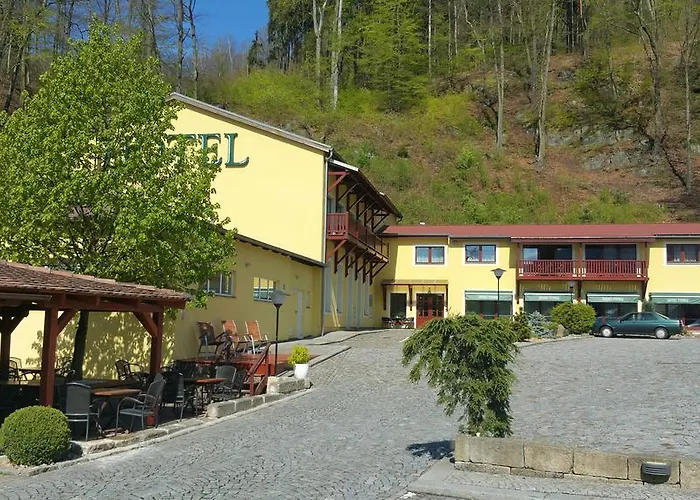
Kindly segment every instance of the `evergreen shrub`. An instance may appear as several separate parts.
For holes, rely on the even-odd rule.
[[[520,310],[519,312],[514,315],[512,327],[514,331],[517,341],[525,341],[532,337],[533,337],[533,330],[529,321],[528,315],[524,311]]]
[[[0,446],[4,451],[11,463],[18,465],[37,465],[53,463],[61,459],[71,449],[71,433],[67,418],[63,413],[56,409],[42,406],[32,406],[19,409],[8,416],[0,429]]]
[[[587,304],[566,302],[559,304],[552,309],[551,316],[554,322],[560,324],[572,334],[586,334],[590,333],[592,327],[596,316],[594,308]]]
[[[460,427],[460,431],[472,435],[503,437],[511,435],[511,417],[509,401],[515,376],[510,366],[519,351],[515,344],[516,336],[512,320],[508,318],[485,320],[474,314],[455,316],[430,321],[422,328],[415,331],[404,344],[402,362],[404,366],[414,363],[409,372],[409,380],[415,383],[425,376],[430,387],[437,388],[437,401],[449,417],[458,406],[464,407],[459,420],[467,420]]]
[[[534,311],[528,314],[528,322],[531,329],[533,337],[540,338],[552,337],[556,330],[556,326],[538,311]]]

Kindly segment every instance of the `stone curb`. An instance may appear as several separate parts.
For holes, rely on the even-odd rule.
[[[354,338],[362,335],[379,333],[383,332],[390,331],[390,329],[379,329],[375,330],[361,330],[354,332],[348,336],[340,340],[324,342],[314,343],[308,345],[331,345],[341,343]],[[323,335],[316,339],[322,340],[324,339]]]
[[[700,489],[700,459],[660,456],[654,453],[621,453],[607,452],[519,439],[480,437],[458,434],[455,440],[454,459],[454,468],[469,471],[506,474],[535,477],[558,478],[584,477],[617,480],[623,483],[661,484],[676,485],[683,489]],[[642,474],[642,462],[667,466],[670,474],[666,476],[654,476]]]
[[[472,500],[591,500],[602,499],[609,500],[609,497],[602,497],[564,493],[558,493],[518,490],[463,484],[450,483],[448,477],[454,472],[454,465],[447,459],[443,459],[428,470],[417,480],[408,486],[408,490],[414,493]]]
[[[534,341],[516,342],[516,345],[520,348],[531,347],[551,343],[556,342],[581,340],[585,339],[596,338],[592,335],[588,335],[584,336],[580,335],[570,335],[565,337],[555,338],[547,338],[541,339]]]
[[[175,430],[171,432],[165,428],[147,429],[141,432],[156,431],[139,436],[133,435],[137,442],[126,441],[121,444],[116,440],[114,447],[107,450],[88,454],[73,460],[69,460],[41,466],[16,468],[12,467],[0,467],[0,474],[31,476],[68,467],[144,447],[149,444],[162,442],[206,428],[238,417],[252,412],[301,397],[312,392],[312,388],[287,395],[276,395],[284,397],[265,403],[219,418],[203,420],[186,428]]]

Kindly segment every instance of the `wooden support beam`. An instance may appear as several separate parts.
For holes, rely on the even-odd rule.
[[[389,214],[379,214],[377,215],[381,218],[378,221],[374,221],[373,225],[372,226],[372,232],[376,232],[376,229],[385,221]]]
[[[337,195],[336,198],[336,203],[341,202],[343,199],[348,197],[358,184],[356,183],[350,187],[341,195]],[[345,211],[349,211],[349,209]]]
[[[333,191],[342,181],[348,174],[347,172],[329,172],[329,176],[337,177],[335,181],[328,186],[327,191],[329,193]]]
[[[25,308],[13,308],[4,310],[0,319],[0,380],[5,381],[9,379],[9,367],[11,344],[11,334],[28,314],[30,312]]]
[[[44,406],[53,406],[53,398],[55,375],[56,344],[59,331],[58,326],[58,309],[54,307],[45,310],[44,332],[43,334],[41,376],[39,399],[40,404]]]
[[[356,197],[355,201],[348,206],[347,211],[349,212],[363,200],[367,195],[366,193],[365,193],[360,196],[356,196]],[[358,212],[358,216],[360,215]]]
[[[157,331],[158,327],[153,318],[148,314],[138,311],[133,313],[138,320],[144,327],[149,334],[153,337],[157,335]]]
[[[77,310],[73,309],[65,310],[58,319],[58,330],[59,332],[63,331],[68,324],[74,317],[77,313]]]

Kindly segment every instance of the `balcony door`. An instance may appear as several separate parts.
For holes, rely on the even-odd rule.
[[[416,327],[420,328],[429,321],[435,318],[442,318],[444,315],[444,294],[417,294],[417,304]]]

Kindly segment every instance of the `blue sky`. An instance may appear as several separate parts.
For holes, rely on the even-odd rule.
[[[250,42],[253,38],[256,30],[264,29],[268,21],[268,10],[266,0],[198,0],[196,6],[197,35],[207,44],[211,44],[219,38],[232,38],[237,45]]]

